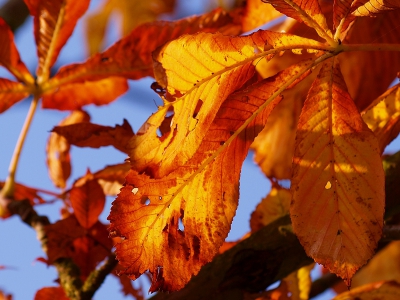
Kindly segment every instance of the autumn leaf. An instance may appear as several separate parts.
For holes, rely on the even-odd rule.
[[[45,0],[41,1],[37,0],[24,0],[30,12],[34,19],[34,33],[39,61],[37,73],[40,83],[48,79],[50,70],[57,58],[62,47],[63,47],[73,31],[77,21],[85,12],[90,4],[88,0],[79,1],[77,4],[75,1],[67,0]]]
[[[121,76],[131,79],[138,79],[147,76],[154,76],[153,69],[152,52],[157,48],[169,41],[174,39],[186,33],[194,33],[199,31],[210,32],[214,32],[227,26],[230,32],[232,17],[221,9],[217,9],[207,14],[200,16],[187,18],[172,22],[160,21],[144,24],[134,29],[131,33],[120,40],[108,49],[100,54],[96,54],[90,58],[85,63],[79,64],[74,64],[63,67],[48,83],[47,89],[51,90],[59,86],[67,83],[82,82],[86,80],[97,80],[107,78],[111,76]],[[235,32],[240,34],[240,28]]]
[[[148,269],[152,275],[151,291],[162,290],[176,290],[182,288],[192,276],[198,272],[201,266],[212,259],[219,249],[230,229],[230,224],[235,213],[238,197],[238,184],[241,166],[246,156],[250,144],[265,123],[272,109],[282,98],[278,97],[283,81],[288,85],[288,79],[296,74],[297,78],[307,70],[307,63],[292,67],[276,76],[246,87],[228,97],[222,105],[196,153],[186,164],[161,179],[153,179],[145,172],[141,174],[132,169],[126,178],[126,182],[113,205],[109,218],[110,222],[110,236],[123,236],[123,241],[116,245],[117,258],[125,269],[124,273],[134,280]],[[228,168],[231,172],[222,172]],[[179,228],[180,221],[184,228]]]
[[[20,83],[12,81],[9,80],[4,78],[0,78],[0,113],[2,113],[3,112],[16,103],[25,98],[29,95],[29,88],[28,88],[24,85]]]
[[[106,0],[98,11],[88,16],[86,20],[87,24],[87,36],[89,53],[93,54],[101,50],[104,42],[104,38],[110,16],[116,13],[122,21],[121,32],[120,36],[126,36],[133,29],[142,23],[154,21],[160,14],[171,13],[175,6],[175,0],[151,0],[147,1],[135,0]]]
[[[81,109],[84,105],[93,104],[99,106],[108,104],[125,93],[128,89],[127,79],[118,77],[111,77],[93,81],[87,81],[80,83],[76,83],[66,84],[48,91],[41,96],[43,100],[42,105],[43,108],[63,110],[76,110]]]
[[[250,227],[252,232],[255,232],[270,223],[282,216],[289,214],[289,211],[291,196],[290,192],[286,189],[282,188],[278,186],[273,186],[270,192],[257,206],[255,210],[251,215],[250,222]]]
[[[395,281],[382,281],[373,283],[361,287],[355,288],[350,291],[341,294],[335,297],[333,300],[345,300],[349,299],[372,300],[395,300],[399,299],[400,295],[400,284]]]
[[[353,15],[358,16],[374,16],[379,13],[381,13],[387,10],[391,10],[400,8],[400,4],[398,1],[394,0],[369,0],[365,1],[360,1],[361,3],[366,2],[360,6],[358,6],[356,10],[353,13]]]
[[[246,5],[243,17],[242,22],[243,31],[246,32],[263,25],[268,22],[274,20],[282,15],[275,9],[274,9],[272,5],[263,3],[259,0],[246,0]]]
[[[87,147],[98,148],[104,146],[113,146],[117,149],[128,154],[129,150],[128,144],[130,139],[135,135],[129,123],[125,119],[122,125],[116,125],[116,127],[104,126],[99,125],[87,122],[63,126],[57,126],[53,128],[52,132],[56,133],[64,137],[70,144],[81,147]]]
[[[119,193],[120,189],[125,181],[125,177],[126,177],[130,169],[130,163],[124,163],[120,164],[107,166],[103,169],[94,173],[93,176],[98,182],[101,186],[105,195],[115,196]]]
[[[34,300],[51,300],[55,299],[62,300],[66,300],[70,299],[66,296],[64,291],[62,287],[46,287],[37,291]]]
[[[0,300],[12,300],[12,295],[4,293],[1,289],[0,291]]]
[[[66,182],[69,177],[71,173],[70,152],[70,145],[67,140],[63,137],[55,133],[51,133],[47,143],[46,154],[47,152],[47,158],[46,162],[48,167],[49,175],[55,186],[64,189],[66,186]],[[62,126],[83,122],[89,122],[90,116],[86,112],[82,111],[73,111],[68,117],[63,120],[60,124]]]
[[[290,211],[294,230],[306,252],[313,259],[341,277],[349,284],[354,273],[372,257],[382,232],[384,205],[384,174],[380,159],[379,147],[374,135],[365,125],[348,93],[336,59],[332,58],[324,64],[308,95],[300,117],[293,161],[293,172],[291,191],[293,195]]]
[[[363,119],[371,130],[373,131],[378,139],[381,153],[382,153],[387,145],[398,136],[400,129],[400,109],[399,111],[400,103],[400,89],[399,91],[400,84],[397,84],[388,90],[374,101],[369,107],[365,109],[365,113],[363,115]]]
[[[32,84],[34,80],[30,73],[23,62],[21,61],[19,53],[15,45],[14,41],[14,37],[9,27],[4,20],[0,18],[0,43],[2,46],[0,50],[0,65],[4,66],[7,70],[11,73],[21,82]]]
[[[287,16],[292,18],[300,22],[304,22],[308,27],[314,28],[318,35],[328,42],[333,42],[332,34],[327,24],[326,19],[317,0],[304,1],[298,0],[263,0],[261,1],[272,5],[276,9]]]
[[[105,196],[102,188],[95,178],[93,178],[93,174],[88,173],[86,177],[82,178],[74,184],[73,188],[69,191],[71,204],[74,211],[76,217],[80,224],[83,228],[88,229],[94,225],[98,220],[99,216],[103,210],[105,202]]]

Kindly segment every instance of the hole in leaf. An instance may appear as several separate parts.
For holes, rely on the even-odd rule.
[[[179,230],[183,232],[184,230],[184,225],[182,219],[183,218],[179,218],[178,227]]]
[[[147,206],[150,204],[150,199],[148,198],[149,197],[145,195],[141,197],[141,203]]]
[[[325,186],[325,189],[331,189],[332,185],[330,181],[328,181]]]
[[[132,189],[132,192],[135,196],[138,192],[140,190],[136,187]]]

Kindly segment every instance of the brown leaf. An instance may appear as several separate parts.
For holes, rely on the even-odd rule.
[[[68,300],[70,299],[66,296],[64,291],[62,287],[46,287],[37,291],[37,293],[35,295],[34,300],[55,300],[53,299],[62,300]]]
[[[84,13],[87,9],[89,5],[89,0],[76,1],[70,0],[25,0],[30,12],[34,19],[34,31],[39,61],[37,73],[40,83],[48,79],[50,70],[56,60],[61,49],[69,38],[73,31],[78,20]]]
[[[2,113],[3,112],[16,103],[25,98],[29,95],[29,89],[24,85],[20,83],[8,80],[9,79],[0,78],[0,113]]]
[[[130,169],[130,163],[126,162],[126,163],[114,165],[107,166],[103,169],[93,174],[94,178],[98,180],[99,184],[102,186],[104,194],[111,196],[116,196],[119,192],[121,188]]]
[[[17,49],[14,42],[14,38],[13,34],[8,26],[3,19],[0,18],[0,46],[1,44],[0,53],[0,65],[4,66],[7,70],[13,74],[19,81],[30,84],[34,83],[34,79],[28,70],[25,65],[21,60]]]
[[[65,84],[46,92],[42,97],[43,100],[42,105],[43,108],[49,108],[61,110],[76,110],[81,109],[84,105],[93,104],[97,105],[97,106],[109,104],[128,90],[128,85],[126,79],[119,77],[111,77],[95,81],[87,81],[79,83],[75,83]],[[54,78],[52,82],[56,81]]]
[[[76,217],[80,224],[83,228],[88,229],[94,225],[98,220],[99,216],[103,210],[105,202],[105,196],[102,188],[97,181],[97,179],[93,179],[93,174],[89,174],[83,179],[87,179],[82,183],[82,179],[74,184],[74,185],[70,192],[70,201]]]
[[[395,281],[381,281],[379,282],[373,283],[356,288],[349,291],[336,296],[333,300],[345,300],[349,299],[360,300],[396,300],[400,298],[400,284]]]
[[[83,123],[64,126],[55,126],[52,131],[66,138],[70,144],[80,147],[87,147],[98,148],[104,146],[112,146],[125,153],[129,153],[128,142],[134,135],[132,129],[128,122],[125,119],[122,125],[116,125],[115,127],[103,126],[87,122]]]
[[[47,143],[46,154],[47,152],[47,158],[46,162],[48,167],[49,175],[55,186],[64,189],[66,186],[66,182],[69,177],[71,173],[70,152],[69,154],[70,146],[67,140],[63,137],[55,133],[51,133]],[[59,126],[66,126],[71,124],[90,121],[90,116],[86,112],[82,111],[73,111],[70,115],[60,122]]]

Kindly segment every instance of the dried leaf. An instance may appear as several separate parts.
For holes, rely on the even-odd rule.
[[[391,88],[373,102],[369,107],[365,109],[365,114],[363,114],[363,119],[371,130],[373,131],[378,139],[381,153],[383,153],[384,149],[391,141],[397,137],[400,131],[400,84],[398,84]]]
[[[97,179],[93,179],[93,174],[88,174],[84,183],[82,184],[75,183],[73,187],[70,192],[70,198],[71,204],[74,210],[75,215],[80,224],[83,228],[88,229],[94,225],[98,220],[99,216],[103,210],[105,202],[105,196],[102,188],[97,181]]]
[[[16,103],[25,98],[29,95],[28,88],[24,85],[20,83],[8,80],[9,79],[0,78],[0,113],[2,113],[3,112]],[[1,52],[0,55],[1,57]]]
[[[380,153],[376,139],[361,118],[348,92],[336,59],[332,58],[324,64],[318,77],[312,85],[299,120],[293,164],[291,215],[294,230],[306,252],[313,259],[341,277],[349,284],[354,273],[372,257],[382,231],[384,206],[384,174],[380,159]]]
[[[89,0],[78,1],[78,2],[70,0],[24,0],[29,9],[30,13],[34,18],[34,31],[39,61],[37,73],[40,81],[45,81],[48,79],[50,70],[57,58],[61,49],[69,38],[73,31],[78,20],[85,12],[89,5]]]
[[[61,110],[77,110],[88,104],[94,104],[98,106],[103,105],[107,105],[123,94],[128,90],[128,85],[126,79],[118,77],[109,77],[109,78],[93,81],[87,81],[80,83],[65,84],[47,92],[42,96],[43,100],[42,105],[43,108],[51,108]]]
[[[140,174],[132,169],[127,177],[125,184],[113,205],[110,216],[110,235],[124,237],[122,243],[116,245],[117,258],[125,269],[124,273],[134,280],[148,269],[152,275],[151,291],[162,290],[176,290],[182,288],[192,276],[198,272],[201,266],[212,259],[219,249],[229,231],[231,222],[236,209],[238,197],[238,182],[242,163],[246,156],[250,144],[265,123],[272,109],[281,99],[272,97],[286,80],[304,70],[304,65],[293,67],[281,74],[247,87],[242,91],[232,94],[222,105],[195,155],[183,166],[166,176],[159,179],[154,179],[147,175],[147,170]],[[241,126],[245,126],[246,130],[228,140]],[[210,157],[214,151],[221,151],[217,158]],[[258,108],[258,113],[252,122],[250,118]],[[228,167],[231,172],[222,172]],[[180,221],[183,227],[179,228]]]
[[[87,122],[63,126],[55,126],[52,131],[64,137],[71,144],[80,147],[87,147],[98,148],[104,146],[112,146],[125,153],[129,152],[128,144],[130,139],[134,136],[133,130],[127,121],[125,119],[122,125],[116,125],[115,127],[103,126]]]
[[[333,300],[349,300],[347,299],[356,300],[396,300],[400,298],[400,284],[395,281],[381,281],[353,289],[350,291],[341,294],[335,297]]]
[[[250,222],[250,227],[252,232],[255,232],[270,223],[282,216],[289,214],[289,211],[291,196],[290,192],[286,189],[282,188],[278,186],[273,186],[268,196],[265,197],[257,206],[255,210],[251,215]]]
[[[34,300],[55,300],[53,299],[62,300],[66,300],[70,299],[66,296],[64,291],[62,287],[46,287],[37,291]]]
[[[25,65],[21,60],[17,49],[14,42],[14,37],[9,27],[4,20],[0,17],[0,44],[2,45],[0,49],[0,65],[3,66],[11,73],[20,81],[26,83],[33,83],[34,79],[28,70]]]
[[[48,167],[49,175],[55,186],[64,189],[66,186],[66,182],[69,177],[71,173],[70,152],[69,154],[70,146],[67,140],[63,137],[55,133],[51,133],[47,143],[46,154],[47,152],[47,158],[46,162]],[[66,126],[71,124],[90,121],[90,116],[86,112],[82,111],[73,111],[70,115],[60,122],[59,126]]]
[[[89,49],[89,53],[93,54],[102,50],[107,25],[111,15],[117,14],[122,23],[120,36],[126,36],[133,29],[142,23],[154,21],[161,14],[170,13],[173,11],[175,4],[175,0],[150,0],[146,1],[138,0],[106,0],[98,11],[88,16],[87,21],[87,36]]]

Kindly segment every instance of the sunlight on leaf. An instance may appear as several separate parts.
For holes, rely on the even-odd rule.
[[[400,298],[400,284],[395,281],[379,281],[381,282],[372,283],[367,285],[352,289],[352,290],[341,294],[332,299],[334,300],[345,300],[349,299],[366,300],[396,300]]]
[[[259,0],[247,0],[245,10],[242,22],[243,31],[246,32],[263,25],[268,22],[273,20],[283,15],[275,9],[269,4],[264,4]]]
[[[306,252],[313,259],[341,277],[349,284],[354,273],[372,257],[382,232],[384,205],[384,176],[377,139],[364,123],[347,91],[337,60],[332,58],[324,64],[308,95],[299,120],[293,164],[291,216],[294,230]]]
[[[379,13],[381,13],[387,10],[391,10],[400,8],[400,2],[396,0],[371,0],[364,2],[366,3],[362,5],[357,8],[353,13],[355,16],[373,16]]]

